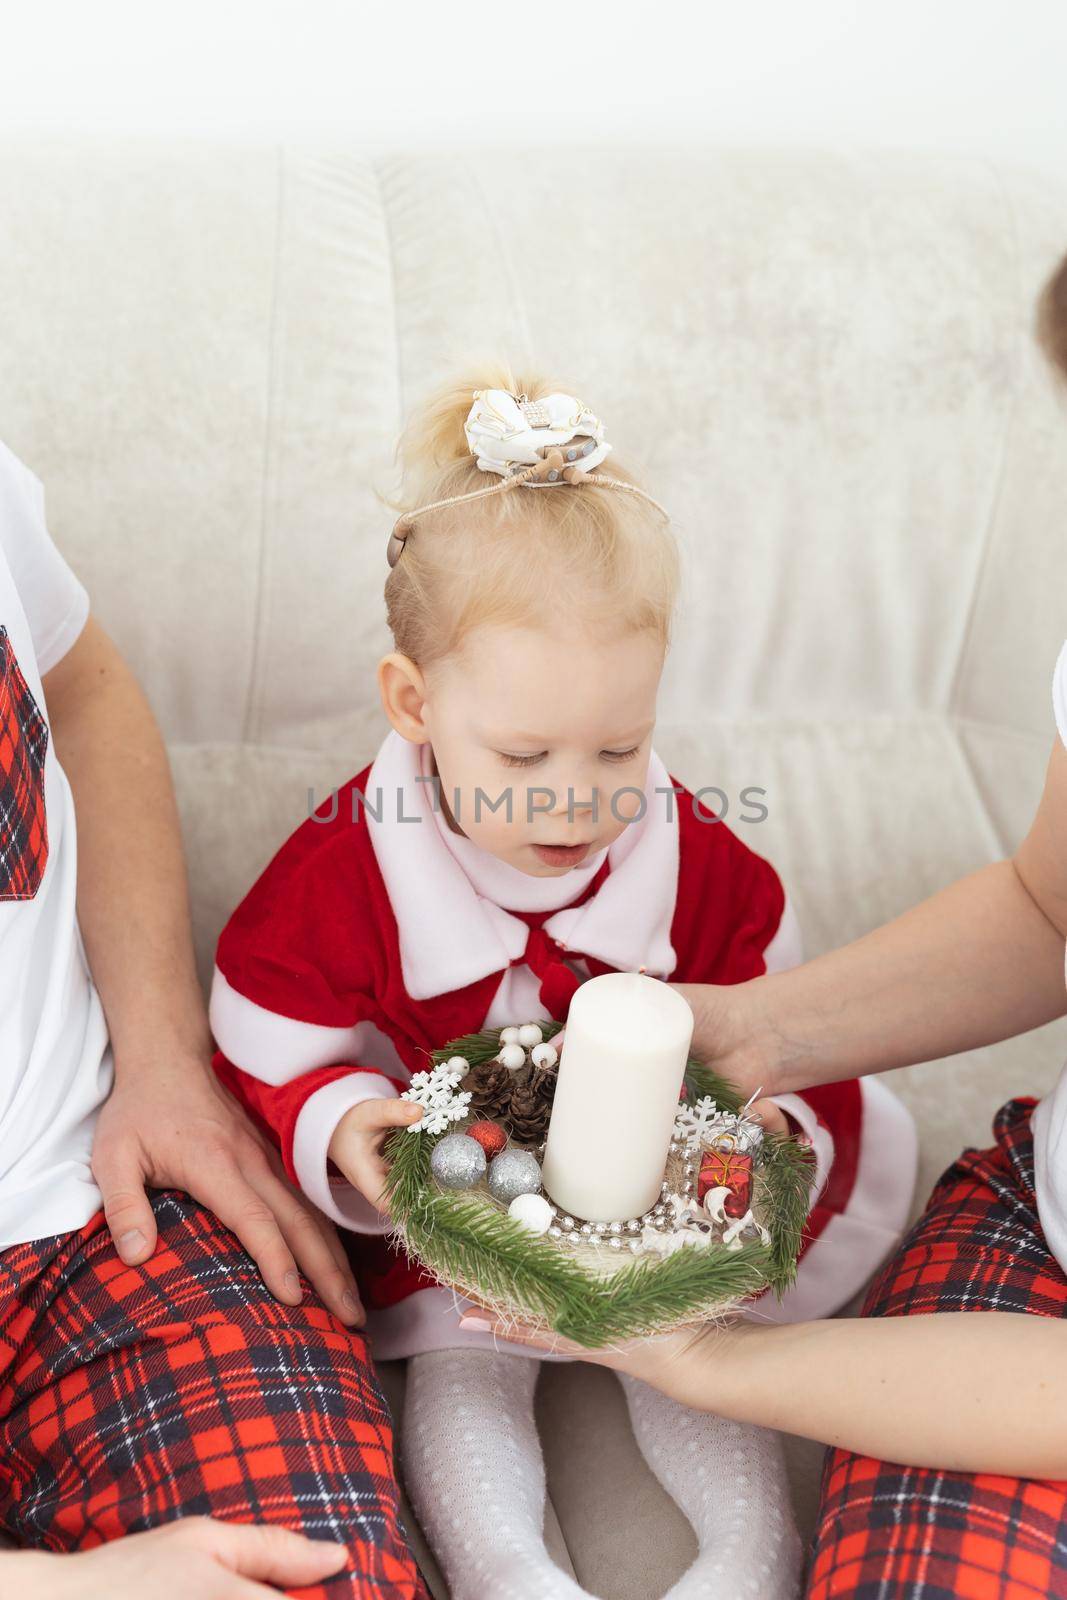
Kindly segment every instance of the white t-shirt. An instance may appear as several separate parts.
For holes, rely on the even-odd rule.
[[[52,543],[45,524],[43,491],[39,480],[0,443],[0,1248],[80,1228],[102,1204],[89,1165],[94,1122],[111,1085],[112,1067],[104,1015],[88,971],[75,911],[77,853],[72,794],[52,747],[41,679],[74,644],[88,616],[88,596]]]
[[[1035,1163],[1035,1184],[1039,1216],[1050,1250],[1062,1267],[1067,1271],[1067,1064],[1055,1088],[1036,1108],[1032,1117]],[[1065,644],[1056,666],[1053,683],[1053,701],[1056,724],[1061,739],[1067,747],[1067,644]],[[1065,953],[1065,979],[1067,979],[1067,953]]]

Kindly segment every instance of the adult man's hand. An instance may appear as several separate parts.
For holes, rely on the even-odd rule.
[[[148,1532],[133,1535],[72,1556],[22,1552],[0,1555],[0,1578],[6,1594],[18,1581],[20,1593],[32,1600],[170,1600],[277,1600],[278,1588],[293,1589],[320,1583],[340,1570],[347,1556],[344,1545],[311,1540],[276,1526],[227,1523],[203,1517],[189,1517]]]
[[[284,1303],[295,1305],[301,1301],[298,1267],[342,1322],[361,1326],[364,1318],[351,1270],[333,1225],[295,1191],[281,1171],[279,1158],[215,1079],[206,1062],[197,1058],[132,1065],[116,1062],[116,1087],[99,1115],[91,1166],[103,1196],[105,1215],[118,1252],[127,1264],[140,1264],[150,1257],[156,1246],[156,1224],[145,1186],[181,1188],[208,1208],[236,1235],[259,1268],[269,1290]]]
[[[115,1062],[115,1086],[98,1122],[92,1164],[119,1253],[130,1265],[147,1261],[156,1244],[156,1227],[144,1187],[178,1187],[209,1208],[235,1233],[259,1267],[269,1290],[286,1303],[299,1304],[298,1266],[342,1321],[359,1325],[363,1318],[351,1272],[333,1227],[286,1182],[277,1157],[215,1080],[210,1068],[211,1041],[204,1003],[194,965],[187,890],[175,799],[164,745],[143,694],[111,639],[91,616],[78,639],[44,680],[56,749],[75,796],[78,831],[78,916],[91,971],[107,1021]]]

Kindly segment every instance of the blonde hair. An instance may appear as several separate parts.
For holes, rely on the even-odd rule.
[[[668,649],[679,580],[679,557],[675,537],[658,512],[638,496],[595,485],[596,468],[585,483],[533,489],[522,486],[469,503],[430,511],[416,518],[385,584],[386,614],[396,647],[424,670],[461,649],[468,634],[483,625],[530,625],[548,614],[578,626],[614,632],[649,631]],[[499,388],[534,400],[567,386],[500,364],[448,383],[411,415],[396,451],[403,472],[400,498],[386,502],[400,512],[493,485],[497,477],[478,468],[463,430],[476,389]],[[637,482],[612,452],[603,466],[612,477]]]
[[[1038,302],[1036,327],[1039,342],[1049,360],[1062,378],[1067,379],[1067,257],[1064,257],[1046,284]]]

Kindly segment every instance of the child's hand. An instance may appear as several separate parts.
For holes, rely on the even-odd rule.
[[[328,1150],[329,1157],[359,1192],[382,1213],[385,1209],[381,1202],[388,1169],[381,1152],[386,1135],[397,1127],[406,1127],[419,1121],[424,1109],[414,1102],[398,1098],[367,1098],[344,1114],[333,1133]]]

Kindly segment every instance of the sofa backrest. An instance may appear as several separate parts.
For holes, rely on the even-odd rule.
[[[939,719],[1035,747],[1051,736],[1047,681],[1067,624],[1067,411],[1029,335],[1035,295],[1067,241],[1067,188],[964,157],[590,147],[561,164],[555,152],[395,152],[104,140],[0,144],[0,435],[45,479],[53,531],[145,685],[175,752],[211,751],[215,802],[254,767],[269,782],[280,752],[313,757],[307,783],[358,771],[384,733],[373,668],[388,643],[382,604],[392,451],[406,409],[443,376],[499,355],[558,374],[602,414],[618,451],[674,511],[688,576],[659,709],[668,751],[673,730],[721,750],[725,730],[877,725],[879,719]],[[197,821],[193,864],[202,962],[226,909],[299,816],[292,792],[255,823]]]

